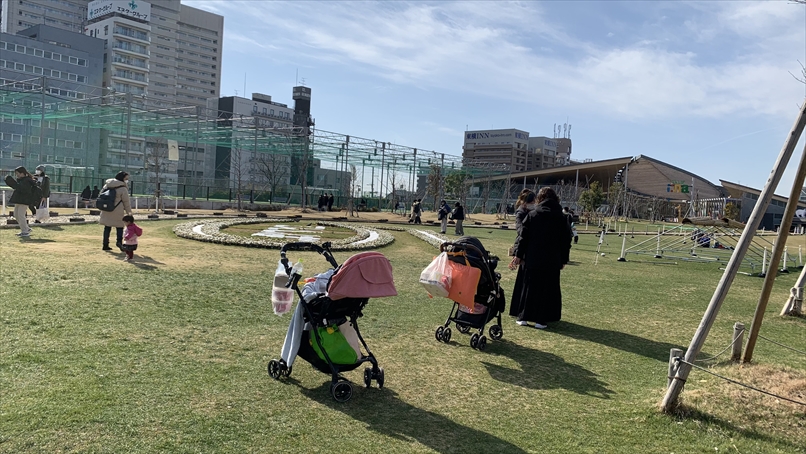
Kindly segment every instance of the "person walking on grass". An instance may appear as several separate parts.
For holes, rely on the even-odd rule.
[[[448,217],[451,213],[451,209],[445,200],[440,201],[440,207],[438,211],[438,220],[440,220],[440,228],[441,226],[440,233],[442,234],[446,234],[447,227],[448,221]]]
[[[34,222],[38,224],[42,222],[40,219],[47,220],[49,216],[48,215],[49,205],[48,200],[50,196],[50,179],[46,174],[44,165],[38,165],[35,170],[34,181],[41,188],[42,197],[40,201],[34,205],[38,207],[36,219]]]
[[[551,188],[544,187],[537,193],[537,206],[527,214],[523,220],[520,231],[513,247],[513,258],[508,268],[513,270],[517,268],[523,275],[520,295],[513,294],[513,305],[517,304],[519,309],[516,322],[520,326],[533,326],[539,329],[545,329],[548,323],[561,320],[562,298],[560,283],[560,272],[568,262],[572,238],[570,228],[562,211],[558,196]],[[530,320],[536,324],[530,325]]]
[[[129,174],[124,171],[120,171],[114,178],[106,180],[105,184],[101,192],[111,189],[115,189],[114,211],[101,211],[99,223],[104,226],[103,235],[103,251],[110,251],[113,249],[109,245],[109,239],[112,227],[116,228],[116,245],[119,249],[122,247],[124,223],[122,219],[125,214],[132,215],[129,196],[127,186],[129,179]]]
[[[143,232],[141,228],[135,224],[134,219],[132,215],[127,215],[122,218],[125,227],[121,249],[126,255],[125,261],[131,261],[133,258],[133,253],[138,247],[138,237],[142,235]]]
[[[8,203],[15,205],[13,215],[21,229],[17,236],[24,237],[30,237],[31,229],[28,224],[26,216],[29,206],[35,213],[35,206],[39,204],[42,199],[35,196],[35,192],[36,183],[31,174],[22,166],[15,168],[15,176],[11,177],[10,175],[5,178],[5,183],[14,190]]]
[[[464,209],[460,202],[456,202],[453,210],[451,214],[451,219],[455,221],[455,234],[459,236],[464,235],[463,226],[463,222],[465,218]]]

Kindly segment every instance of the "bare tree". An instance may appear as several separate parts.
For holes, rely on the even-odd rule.
[[[236,138],[234,146],[230,150],[230,182],[235,184],[235,192],[237,211],[243,211],[242,197],[244,181],[248,176],[248,162],[243,161],[247,153],[243,153],[238,140]]]
[[[430,171],[426,179],[426,193],[433,194],[433,206],[437,208],[438,198],[439,198],[443,182],[442,169],[438,164],[430,164]]]
[[[154,185],[155,211],[162,205],[160,201],[162,196],[161,185],[161,174],[167,169],[168,161],[168,148],[166,139],[159,137],[149,141],[150,145],[146,150],[146,154],[144,162],[146,175],[153,173],[154,177]]]
[[[254,164],[256,174],[265,181],[270,190],[270,194],[269,201],[272,202],[277,193],[278,188],[282,186],[286,186],[290,175],[290,156],[281,153],[275,149],[271,151],[259,153]]]

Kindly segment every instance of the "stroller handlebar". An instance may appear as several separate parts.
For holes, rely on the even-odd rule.
[[[289,261],[286,256],[286,252],[290,250],[297,251],[312,251],[317,253],[323,255],[334,268],[338,267],[338,265],[330,250],[331,242],[324,242],[321,246],[317,244],[308,242],[293,242],[284,244],[280,251],[281,261],[288,275],[290,275],[292,267],[289,265]]]

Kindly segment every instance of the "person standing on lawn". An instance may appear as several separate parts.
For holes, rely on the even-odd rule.
[[[465,218],[464,209],[460,202],[456,202],[452,213],[451,214],[451,219],[455,221],[455,234],[460,236],[464,235],[463,226],[463,222]]]
[[[523,283],[518,302],[520,310],[517,316],[517,324],[524,326],[533,326],[528,322],[535,321],[534,328],[545,329],[548,323],[561,320],[562,298],[560,283],[560,273],[569,260],[572,236],[570,228],[562,211],[557,194],[550,187],[544,187],[537,194],[537,206],[526,215],[523,221],[520,233],[517,237],[513,249],[513,259],[509,266],[510,269],[520,268],[523,273]],[[519,295],[513,295],[513,305],[516,299]]]
[[[32,176],[25,167],[20,166],[15,169],[15,176],[11,177],[10,175],[5,178],[5,183],[14,190],[8,203],[15,205],[13,214],[20,228],[20,232],[16,236],[25,237],[30,236],[31,229],[28,224],[26,216],[29,205],[35,212],[35,206],[39,204],[41,200],[36,200],[34,189],[36,183]]]
[[[124,223],[122,219],[125,214],[132,215],[129,196],[127,186],[129,179],[129,174],[124,171],[120,171],[114,178],[106,180],[105,184],[101,192],[105,191],[110,188],[115,189],[115,207],[114,211],[101,211],[99,223],[104,226],[103,237],[103,251],[109,251],[113,249],[109,245],[109,239],[112,227],[116,228],[116,245],[119,249],[122,247]]]
[[[536,195],[531,189],[523,189],[519,195],[515,205],[515,220],[516,238],[522,234],[522,225],[523,221],[530,211],[536,207]],[[510,316],[518,317],[522,311],[521,296],[523,289],[524,272],[523,267],[518,267],[515,284],[514,285],[510,307]],[[514,257],[515,245],[509,249],[509,256]]]
[[[39,210],[43,210],[46,216],[49,208],[48,200],[50,195],[50,178],[45,174],[45,165],[40,165],[35,168],[35,174],[34,179],[36,183],[40,188],[42,193],[42,198],[36,205]],[[41,223],[38,216],[34,223]]]
[[[449,206],[445,200],[440,201],[440,207],[438,211],[438,220],[440,220],[441,225],[440,234],[446,234],[447,227],[448,223],[448,217],[451,212],[451,210]]]

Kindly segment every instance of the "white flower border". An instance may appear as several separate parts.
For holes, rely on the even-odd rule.
[[[280,248],[288,242],[261,237],[245,237],[223,233],[220,228],[235,225],[266,223],[288,223],[289,219],[273,219],[269,218],[241,219],[235,218],[233,219],[202,219],[176,225],[173,230],[177,236],[188,239],[219,244],[264,248]],[[346,228],[355,231],[356,235],[341,240],[331,241],[331,250],[356,250],[373,249],[388,245],[394,241],[394,237],[388,232],[342,223],[318,221],[318,225]],[[313,243],[320,244],[323,242],[319,241]]]
[[[430,231],[423,230],[419,230],[414,228],[407,229],[408,233],[416,237],[437,248],[440,248],[441,244],[450,240],[447,236],[437,233]]]

